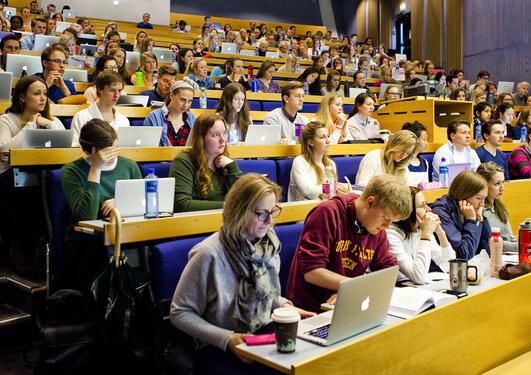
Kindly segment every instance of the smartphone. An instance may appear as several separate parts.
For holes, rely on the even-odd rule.
[[[437,291],[439,292],[454,295],[459,299],[463,297],[468,296],[468,293],[464,292],[456,292],[448,289],[444,289],[444,290]]]
[[[264,334],[260,335],[256,335],[248,336],[244,337],[244,341],[245,341],[247,345],[251,346],[262,345],[273,344],[277,341],[276,340],[275,334]]]

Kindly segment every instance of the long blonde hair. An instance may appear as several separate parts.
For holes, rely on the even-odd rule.
[[[314,119],[325,124],[328,131],[330,131],[330,129],[334,124],[330,111],[330,105],[335,102],[336,98],[341,97],[338,93],[329,93],[324,96],[321,102],[317,111]]]
[[[325,123],[318,121],[313,121],[307,124],[306,124],[302,132],[301,139],[300,141],[301,145],[302,155],[309,164],[316,174],[318,182],[322,181],[324,174],[322,169],[315,162],[313,156],[313,146],[309,145],[308,141],[313,139],[318,129],[322,128],[327,129]],[[333,167],[333,163],[330,159],[327,154],[324,154],[322,160],[324,167],[329,166]],[[335,170],[333,168],[334,175],[337,181],[337,175]]]
[[[393,157],[393,152],[405,152],[410,149],[414,150],[419,142],[418,137],[412,132],[408,130],[400,130],[392,136],[382,149],[380,155],[383,168],[385,173],[398,176],[403,176],[405,173],[413,154],[413,150],[410,155],[399,162],[396,162]]]
[[[294,59],[296,62],[297,58],[294,54],[289,54],[286,58],[286,63],[284,66],[284,72],[294,73],[295,71],[295,69],[293,67],[294,63]]]

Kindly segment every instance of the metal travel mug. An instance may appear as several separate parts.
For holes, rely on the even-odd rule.
[[[470,281],[476,281],[478,277],[478,270],[476,266],[469,266],[467,260],[463,259],[454,259],[449,261],[450,266],[449,275],[449,279],[450,289],[458,293],[466,293],[468,286],[468,280],[467,282],[468,274],[468,269],[471,268],[475,269],[476,279]]]

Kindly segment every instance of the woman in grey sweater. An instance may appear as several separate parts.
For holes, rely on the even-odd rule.
[[[223,213],[223,225],[220,230],[197,245],[190,251],[189,260],[178,283],[171,305],[170,314],[172,324],[200,342],[196,351],[196,365],[200,365],[206,373],[225,373],[229,367],[231,374],[271,372],[271,370],[242,358],[238,359],[234,353],[235,347],[244,342],[244,337],[256,333],[271,333],[271,313],[277,307],[293,307],[305,318],[314,314],[297,308],[280,295],[281,289],[278,275],[280,267],[280,242],[272,227],[274,218],[280,214],[281,210],[277,203],[281,195],[281,188],[267,178],[255,173],[249,173],[238,179],[226,196]]]

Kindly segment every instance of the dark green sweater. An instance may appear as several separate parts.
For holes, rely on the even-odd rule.
[[[143,178],[137,163],[127,158],[119,157],[117,163],[113,170],[101,172],[100,183],[96,183],[87,181],[90,166],[82,157],[76,160],[63,166],[61,170],[61,182],[64,194],[72,214],[72,224],[68,231],[67,238],[70,238],[73,231],[73,227],[79,220],[94,220],[102,217],[100,208],[103,202],[114,197],[115,182],[118,180],[129,179],[138,179]]]
[[[198,169],[192,160],[188,152],[182,152],[174,159],[169,172],[169,177],[175,177],[175,189],[174,212],[181,212],[205,210],[222,208],[224,199],[226,194],[241,173],[236,162],[232,162],[225,167],[227,174],[225,180],[225,186],[220,186],[213,171],[210,171],[211,185],[207,190],[207,197],[200,197],[198,191],[194,185],[194,176]]]

